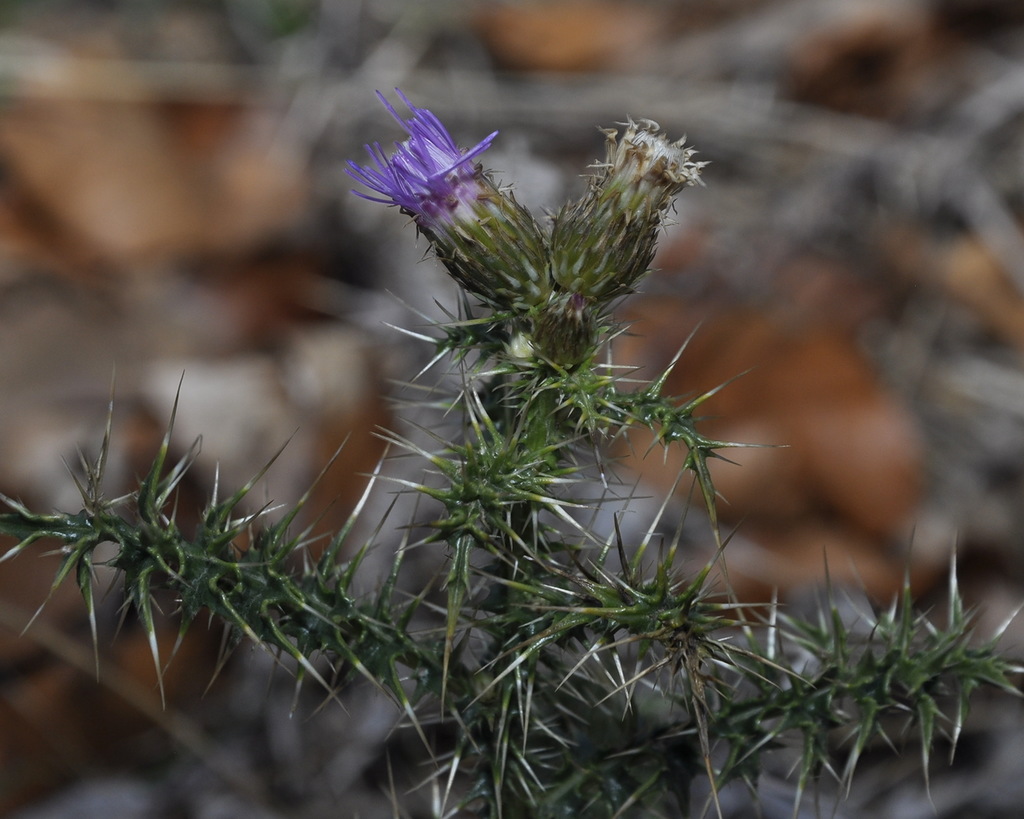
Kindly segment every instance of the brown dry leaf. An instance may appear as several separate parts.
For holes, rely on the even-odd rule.
[[[77,255],[124,268],[184,255],[242,252],[254,246],[262,246],[295,222],[307,202],[308,185],[305,169],[296,154],[276,137],[268,113],[223,103],[164,106],[139,82],[130,101],[102,98],[90,87],[80,87],[73,58],[67,57],[44,78],[15,90],[14,101],[0,121],[0,153],[19,193],[50,225],[63,231]],[[45,233],[36,242],[40,255],[52,254]],[[121,82],[132,85],[130,62],[125,64]]]
[[[812,253],[801,253],[780,265],[773,275],[773,287],[781,296],[778,307],[782,318],[801,324],[810,321],[853,332],[866,321],[884,314],[895,285],[890,279],[885,282],[884,289],[852,266],[836,258]]]
[[[96,254],[88,244],[73,236],[53,215],[31,198],[23,188],[9,185],[0,190],[0,248],[9,274],[13,277],[17,275],[16,271],[34,267],[56,272],[69,278],[81,277],[90,272],[96,263]]]
[[[989,331],[1005,342],[1019,349],[1024,349],[1024,300],[1019,289],[1009,278],[1005,269],[986,244],[974,236],[966,236],[953,243],[946,252],[941,267],[947,291],[974,313]]]
[[[314,437],[311,443],[311,463],[326,465],[337,452],[339,460],[323,476],[311,495],[310,509],[319,516],[312,534],[325,537],[311,546],[311,553],[316,556],[332,534],[340,530],[365,489],[368,479],[384,453],[384,444],[377,431],[390,425],[391,414],[384,397],[380,362],[361,333],[333,326],[309,328],[293,337],[288,368],[294,382],[293,391],[296,402],[316,408]]]
[[[261,247],[296,223],[304,212],[309,199],[310,188],[306,164],[293,147],[279,137],[275,115],[257,109],[239,113],[221,140],[212,144],[209,151],[198,151],[190,156],[195,177],[201,180],[200,204],[205,230],[198,246],[207,253],[234,254]],[[208,118],[211,113],[194,106],[190,118]]]
[[[895,4],[889,6],[869,4],[817,30],[798,41],[789,61],[787,86],[791,96],[798,100],[849,113],[875,117],[892,117],[901,114],[922,87],[940,58],[948,59],[950,44],[938,36],[926,8]]]
[[[730,459],[766,464],[772,470],[793,460],[797,464],[782,470],[793,477],[790,486],[777,481],[772,492],[789,494],[794,499],[780,507],[797,509],[820,504],[869,532],[897,532],[917,506],[921,490],[921,445],[913,420],[902,406],[885,392],[872,369],[847,335],[825,327],[788,332],[768,316],[751,311],[735,310],[706,317],[665,387],[676,394],[706,391],[743,374],[701,407],[709,417],[704,426],[714,436],[743,440],[731,433],[737,429],[760,430],[765,434],[750,442],[784,446],[788,449],[770,454],[758,449],[731,450]],[[694,308],[663,298],[637,301],[636,343],[644,346],[644,337],[657,340],[658,349],[624,351],[626,363],[646,361],[648,372],[670,358],[672,345],[680,345],[699,320]],[[754,505],[764,492],[764,482],[752,472],[749,486],[743,469],[717,463],[715,479],[731,485],[732,491],[724,490],[729,517],[742,517],[753,511],[738,500],[747,497]],[[765,505],[764,512],[780,508],[775,502]]]
[[[81,596],[72,581],[51,592],[53,581],[61,562],[61,556],[54,551],[58,544],[45,545],[41,543],[28,553],[8,561],[0,566],[0,606],[13,606],[32,617],[46,601],[41,615],[49,623],[67,623],[80,621],[84,612]],[[18,664],[35,652],[32,642],[22,639],[17,632],[0,629],[0,668]],[[12,539],[0,538],[0,555],[15,545]],[[19,626],[24,627],[30,622],[27,617]]]
[[[919,286],[921,279],[935,267],[935,251],[933,239],[927,234],[924,225],[919,222],[894,216],[880,225],[874,243],[878,250],[882,266],[891,272],[895,284],[902,288],[915,288]]]
[[[146,260],[193,246],[203,227],[202,215],[185,169],[176,155],[166,130],[152,108],[131,103],[38,97],[19,99],[0,122],[0,148],[12,175],[36,203],[81,242],[89,244],[103,258],[120,262]]]
[[[496,58],[504,67],[516,70],[567,72],[609,70],[637,63],[653,45],[664,40],[664,18],[659,11],[648,6],[612,0],[558,0],[554,2],[534,2],[488,6],[478,11],[474,18],[475,29]]]
[[[723,500],[718,512],[724,521],[743,521],[743,533],[762,525],[780,528],[803,526],[810,520],[827,521],[837,540],[868,538],[882,551],[888,537],[901,533],[919,506],[923,480],[922,449],[915,423],[906,410],[883,389],[871,367],[846,333],[825,326],[789,331],[767,315],[739,309],[701,316],[698,308],[664,297],[635,301],[636,337],[621,345],[616,359],[623,363],[642,363],[648,373],[659,371],[693,328],[702,322],[665,387],[669,393],[688,394],[709,390],[744,373],[703,405],[702,431],[719,439],[766,444],[774,447],[730,449],[722,453],[734,463],[712,461],[712,476]],[[657,451],[643,460],[638,455],[627,462],[663,491],[668,491],[682,465],[683,453],[675,451],[664,460]],[[638,435],[632,442],[636,453],[647,452],[648,440]],[[820,558],[815,565],[824,572]]]
[[[298,325],[323,316],[314,309],[323,261],[313,254],[283,253],[229,263],[218,261],[199,272],[195,300],[205,307],[201,312],[217,316],[216,333],[206,334],[198,321],[190,329],[195,338],[205,337],[203,346],[209,351],[219,353],[264,347],[283,341]],[[182,318],[188,322],[194,316],[187,315]]]
[[[158,689],[156,672],[147,636],[139,629],[121,635],[112,647],[101,649],[101,681],[95,680],[90,646],[82,643],[78,631],[66,638],[75,642],[74,658],[63,654],[63,636],[48,634],[37,640],[32,629],[23,640],[37,651],[28,664],[8,670],[0,690],[0,769],[4,774],[0,798],[0,816],[28,802],[65,781],[113,760],[138,764],[140,747],[153,754],[152,730],[155,723],[174,723],[177,717],[165,717]],[[213,675],[221,635],[198,628],[190,630],[177,648],[175,661],[163,675],[163,688],[170,708],[197,702]],[[175,625],[158,626],[157,634],[162,658],[170,657],[178,636]],[[132,743],[145,737],[144,744]]]
[[[244,106],[223,102],[174,100],[159,103],[159,110],[167,122],[176,150],[193,159],[210,156],[218,151],[236,132],[240,118],[246,114]]]
[[[772,599],[772,593],[778,588],[789,594],[819,589],[826,577],[833,587],[862,590],[873,600],[885,605],[901,592],[904,580],[909,579],[912,592],[916,596],[934,587],[949,564],[934,560],[908,559],[908,555],[881,547],[877,538],[833,522],[812,517],[783,526],[752,524],[741,529],[740,536],[731,541],[726,550],[729,589],[741,601],[765,602]]]

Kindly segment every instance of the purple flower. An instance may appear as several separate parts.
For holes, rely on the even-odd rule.
[[[397,88],[396,93],[414,115],[408,119],[403,119],[381,93],[376,93],[382,103],[410,135],[404,142],[395,142],[395,150],[389,158],[378,143],[365,146],[375,164],[363,166],[349,160],[347,174],[381,196],[357,192],[360,197],[390,205],[396,205],[414,217],[420,226],[433,231],[441,230],[459,220],[475,218],[475,203],[492,188],[484,184],[473,160],[489,147],[497,132],[492,133],[470,150],[461,150],[438,118],[428,110],[413,106]]]

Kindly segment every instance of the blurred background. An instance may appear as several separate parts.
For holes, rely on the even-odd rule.
[[[582,192],[587,165],[604,157],[603,127],[646,116],[699,149],[706,187],[683,192],[643,293],[622,307],[635,333],[620,340],[615,358],[657,373],[696,329],[670,384],[681,395],[745,374],[708,403],[707,429],[722,439],[786,446],[729,452],[737,464],[716,463],[731,583],[741,599],[803,605],[826,580],[884,606],[908,576],[917,599],[939,619],[952,561],[984,638],[1009,619],[1024,599],[1024,232],[1024,6],[1017,0],[571,0],[488,2],[444,0],[6,0],[0,13],[0,491],[38,510],[81,508],[72,476],[80,457],[95,458],[114,394],[107,495],[125,493],[150,465],[179,394],[173,451],[183,457],[199,435],[203,443],[178,504],[184,527],[215,487],[238,487],[287,444],[258,490],[258,502],[295,502],[343,442],[343,453],[312,494],[316,531],[331,532],[346,518],[383,450],[373,428],[395,424],[394,382],[414,375],[431,353],[387,325],[421,329],[456,305],[454,290],[404,216],[352,196],[343,163],[403,135],[373,95],[400,87],[415,104],[433,110],[464,146],[501,131],[484,163],[538,214]],[[83,605],[72,587],[50,592],[56,558],[40,549],[0,565],[0,815],[22,817],[428,816],[429,792],[405,798],[400,813],[388,794],[426,778],[416,741],[392,732],[398,716],[387,702],[357,687],[342,709],[314,690],[300,692],[269,658],[243,648],[221,669],[218,628],[194,629],[168,667],[162,708],[145,635],[121,614],[115,586],[101,609],[98,680]],[[844,816],[1015,817],[1024,799],[1023,723],[1018,705],[995,697],[979,700],[952,770],[942,761],[925,793],[917,751],[869,756]],[[671,491],[678,463],[624,453],[620,473],[658,497]],[[1013,622],[1003,639],[1010,652],[1024,648],[1022,625]],[[48,596],[46,608],[22,637],[21,630]],[[176,642],[169,622],[164,657]]]

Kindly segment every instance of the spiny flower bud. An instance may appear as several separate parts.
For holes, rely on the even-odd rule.
[[[491,186],[492,195],[478,200],[477,219],[459,222],[451,230],[437,234],[423,230],[433,243],[436,255],[456,281],[493,308],[521,312],[543,302],[550,292],[549,255],[547,240],[530,213],[509,194]],[[492,184],[484,177],[486,185]]]
[[[565,206],[555,219],[552,235],[552,277],[557,287],[603,303],[630,292],[652,263],[659,229],[675,195],[685,187],[700,183],[700,171],[706,163],[693,161],[694,150],[684,146],[684,139],[671,143],[655,121],[642,119],[637,122],[629,119],[620,139],[616,129],[605,130],[608,140],[607,161],[595,166],[600,172],[592,179],[589,191],[577,202]]]
[[[532,340],[534,348],[542,357],[562,367],[571,368],[589,358],[596,350],[598,338],[598,328],[589,308],[588,300],[578,293],[553,295],[551,299],[536,311],[532,324]]]
[[[396,206],[412,217],[434,246],[436,254],[459,283],[493,308],[504,309],[540,304],[549,291],[546,241],[531,215],[508,194],[498,190],[474,159],[489,147],[498,132],[494,132],[469,150],[461,150],[439,119],[431,111],[416,107],[396,88],[396,92],[414,116],[404,120],[378,91],[378,98],[409,135],[405,141],[398,143],[389,157],[377,143],[365,146],[375,165],[366,167],[349,160],[347,173],[379,196],[356,192],[362,198]]]

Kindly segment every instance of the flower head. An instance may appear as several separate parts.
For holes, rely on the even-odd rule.
[[[432,112],[412,105],[397,88],[396,93],[414,115],[405,120],[379,91],[376,95],[409,135],[405,141],[395,143],[395,151],[388,157],[378,143],[365,146],[375,165],[366,167],[349,160],[347,173],[380,196],[357,192],[363,198],[399,207],[414,217],[421,227],[436,232],[457,221],[475,218],[476,201],[488,194],[490,186],[483,183],[481,172],[474,166],[474,159],[489,147],[497,132],[492,133],[471,149],[461,150],[446,128]]]
[[[629,118],[620,140],[615,129],[603,130],[608,139],[608,158],[604,167],[611,178],[620,178],[634,185],[645,187],[647,193],[655,199],[657,207],[664,208],[672,197],[685,187],[701,183],[700,174],[706,163],[693,161],[694,149],[685,146],[685,137],[675,142],[670,142],[657,123],[646,118],[635,122]]]
[[[601,305],[630,292],[647,271],[653,259],[659,230],[676,194],[686,187],[701,184],[700,173],[706,163],[693,161],[694,150],[684,145],[685,140],[671,141],[653,120],[628,121],[621,136],[613,129],[604,131],[608,139],[606,161],[595,166],[599,172],[592,178],[590,189],[578,202],[567,205],[556,217],[552,235],[552,277],[560,290],[579,293]]]
[[[608,130],[608,159],[600,164],[587,193],[577,202],[567,204],[555,217],[550,228],[542,228],[508,190],[500,190],[475,159],[492,144],[496,131],[469,149],[461,149],[439,119],[428,110],[413,106],[399,89],[395,91],[413,116],[404,119],[378,91],[379,100],[409,135],[388,154],[377,142],[366,146],[373,163],[348,162],[347,173],[370,191],[356,194],[370,200],[397,207],[412,217],[453,279],[490,308],[529,317],[536,348],[543,357],[562,366],[573,366],[587,359],[597,343],[599,324],[608,314],[611,302],[632,290],[653,260],[658,232],[675,195],[686,186],[700,183],[701,162],[693,162],[693,152],[682,140],[672,143],[653,120],[628,121],[622,136]]]
[[[489,147],[497,132],[493,133],[469,150],[460,149],[439,119],[428,110],[414,107],[399,90],[395,91],[414,116],[404,120],[379,92],[377,96],[408,134],[406,141],[396,143],[390,156],[376,143],[366,146],[374,165],[348,164],[347,173],[374,193],[356,193],[363,198],[399,207],[413,218],[455,280],[489,306],[504,310],[516,305],[535,305],[544,299],[548,291],[546,238],[529,212],[515,201],[510,192],[500,191],[474,159]]]

